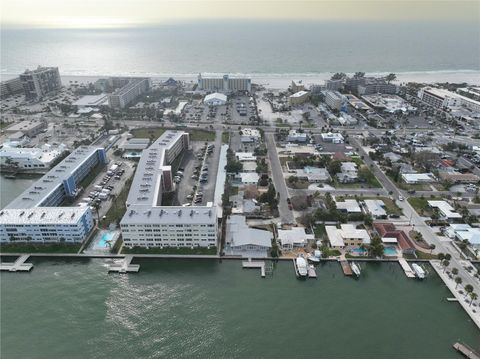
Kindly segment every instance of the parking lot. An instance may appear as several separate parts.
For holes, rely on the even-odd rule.
[[[98,206],[98,217],[101,218],[107,213],[111,206],[114,198],[119,195],[124,187],[127,180],[132,177],[135,169],[132,162],[124,161],[115,161],[111,160],[108,165],[103,168],[92,182],[87,186],[76,200],[74,205],[80,206],[89,205],[93,207]],[[114,173],[109,172],[113,165],[118,166]]]
[[[179,167],[181,173],[181,179],[177,184],[176,199],[173,205],[180,205],[191,206],[189,205],[201,206],[213,201],[215,188],[216,176],[218,168],[218,160],[220,148],[216,143],[210,142],[207,143],[203,142],[192,142],[192,150],[186,152]]]

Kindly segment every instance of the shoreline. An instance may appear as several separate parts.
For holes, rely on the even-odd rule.
[[[467,83],[470,85],[480,85],[480,70],[441,70],[437,71],[422,71],[396,72],[397,80],[393,82],[399,84],[410,82],[434,84],[447,82],[454,83]],[[321,73],[284,73],[280,74],[268,73],[229,73],[233,76],[247,76],[252,79],[252,83],[264,86],[271,89],[286,89],[290,85],[292,80],[298,81],[302,81],[307,87],[313,84],[323,84],[325,80],[330,79],[334,72],[323,72]],[[99,79],[112,76],[139,77],[150,77],[155,81],[164,81],[171,77],[177,80],[188,82],[196,82],[198,74],[184,73],[173,74],[143,73],[97,74],[71,74],[67,73],[61,73],[62,82],[65,85],[75,82],[82,84],[95,81]],[[7,73],[1,73],[0,77],[2,81],[16,77],[19,74]],[[383,76],[387,74],[386,72],[367,72],[366,76]],[[202,72],[203,77],[212,76],[222,76],[224,73],[216,73]]]

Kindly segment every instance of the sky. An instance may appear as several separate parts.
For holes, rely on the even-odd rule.
[[[138,26],[148,26],[159,24],[221,20],[250,20],[281,21],[285,20],[304,21],[464,21],[480,23],[480,0],[432,0],[428,1],[418,0],[334,0],[301,0],[297,1],[285,0],[187,0],[0,0],[0,22],[3,27],[99,28]]]

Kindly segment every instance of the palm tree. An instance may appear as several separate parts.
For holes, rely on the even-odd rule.
[[[431,244],[429,247],[430,251],[430,253],[431,255],[433,251],[436,247],[435,244]]]
[[[393,73],[388,74],[385,78],[385,80],[388,82],[386,83],[390,83],[392,81],[396,80],[397,76]]]
[[[441,262],[444,258],[445,260],[445,255],[443,253],[439,253],[438,256],[438,258]]]
[[[442,261],[442,265],[444,268],[444,273],[447,267],[448,267],[450,263],[449,261],[445,259],[445,260]]]
[[[474,292],[472,292],[469,294],[471,299],[469,306],[471,306],[472,302],[478,298],[478,295]]]
[[[461,277],[456,277],[455,280],[456,285],[455,289],[457,289],[458,285],[462,283],[463,281]]]
[[[466,292],[465,296],[466,296],[474,291],[472,290],[474,289],[472,285],[468,284],[464,287],[464,288]]]

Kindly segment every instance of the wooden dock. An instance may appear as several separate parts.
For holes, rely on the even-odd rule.
[[[316,280],[317,276],[316,272],[315,267],[314,267],[310,265],[306,268],[308,268],[308,277],[311,278],[315,278]]]
[[[33,268],[33,264],[31,263],[25,263],[27,259],[31,256],[29,254],[25,254],[18,257],[15,262],[4,262],[0,264],[0,270],[3,271],[15,272],[19,271],[24,272],[28,272]]]
[[[136,273],[140,270],[140,265],[136,264],[131,264],[133,257],[132,255],[126,255],[120,262],[111,264],[109,267],[108,272],[129,273]]]
[[[398,261],[404,271],[406,276],[409,278],[414,278],[416,277],[414,272],[413,271],[410,266],[404,258],[399,258]]]
[[[242,268],[251,269],[260,269],[262,279],[263,277],[264,279],[266,275],[265,262],[263,261],[252,261],[251,258],[248,258],[248,261],[243,261],[242,264]]]
[[[344,273],[344,275],[348,276],[352,276],[353,273],[350,265],[347,260],[339,260],[340,264]]]
[[[455,349],[467,358],[472,359],[480,359],[480,355],[473,350],[473,349],[466,345],[462,343],[456,342],[453,346]]]

